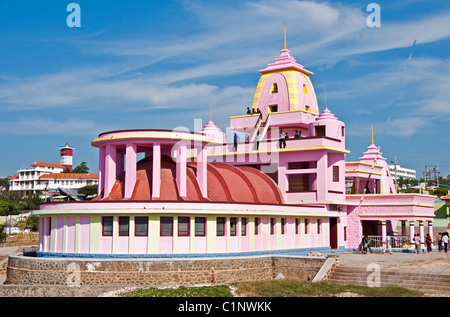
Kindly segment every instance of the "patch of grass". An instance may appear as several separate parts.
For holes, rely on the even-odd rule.
[[[229,285],[219,285],[217,286],[186,287],[182,286],[175,288],[166,288],[162,289],[154,288],[147,288],[145,289],[139,288],[133,291],[121,294],[120,297],[233,297]]]
[[[240,296],[265,297],[333,297],[345,292],[349,292],[367,297],[419,297],[424,295],[420,293],[400,287],[370,287],[350,285],[340,285],[327,282],[322,282],[316,283],[286,279],[279,280],[252,282],[242,282],[233,284],[237,289],[237,294]]]
[[[237,296],[254,297],[335,297],[342,293],[351,293],[366,297],[420,297],[424,294],[400,287],[370,287],[350,285],[340,285],[327,282],[314,283],[289,279],[278,280],[250,282],[241,282],[232,284],[237,290]],[[233,297],[229,285],[218,285],[219,286],[183,287],[158,289],[158,288],[137,289],[133,291],[121,294],[120,297]]]

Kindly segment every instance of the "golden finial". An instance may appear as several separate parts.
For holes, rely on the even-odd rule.
[[[284,49],[287,49],[287,45],[286,42],[287,44],[286,37],[286,28],[284,23]]]
[[[374,144],[374,139],[373,128],[373,124],[372,126],[372,144]]]

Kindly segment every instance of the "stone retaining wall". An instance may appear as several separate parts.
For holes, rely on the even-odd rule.
[[[8,258],[6,257],[4,258],[0,258],[0,275],[5,275],[7,271]]]
[[[0,288],[0,297],[48,297],[95,297],[102,296],[102,294],[113,291],[117,291],[121,287],[115,286],[88,286],[72,287],[60,285],[52,285],[54,286],[46,285],[2,285]]]
[[[73,285],[77,286],[92,285],[119,285],[128,286],[133,285],[162,286],[208,284],[224,284],[242,281],[270,280],[280,276],[302,280],[309,280],[315,276],[327,259],[323,257],[289,256],[267,256],[220,258],[188,259],[89,259],[63,258],[49,258],[18,256],[9,256],[6,284],[13,285]]]

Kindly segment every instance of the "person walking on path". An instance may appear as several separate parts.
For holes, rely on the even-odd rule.
[[[362,253],[365,254],[367,253],[367,249],[369,249],[372,254],[373,252],[370,247],[371,239],[370,241],[366,235],[364,235],[360,244],[360,248]]]
[[[420,245],[421,243],[420,238],[418,234],[416,234],[414,240],[415,246],[415,250],[418,255],[420,251]]]
[[[387,235],[386,240],[386,246],[384,250],[383,249],[383,254],[386,253],[387,249],[389,252],[389,254],[392,254],[391,245],[391,236],[389,235]]]
[[[436,240],[437,241],[438,251],[441,252],[442,248],[442,237],[441,233],[438,233]]]
[[[425,242],[427,247],[427,251],[428,253],[432,251],[432,241],[431,236],[427,233],[425,238]]]
[[[442,242],[445,253],[447,253],[447,250],[449,242],[449,236],[447,235],[443,235],[442,240]]]

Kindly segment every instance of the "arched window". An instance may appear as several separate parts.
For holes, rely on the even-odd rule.
[[[303,84],[303,91],[305,95],[309,95],[308,94],[307,88],[305,84]]]
[[[277,83],[273,83],[272,87],[271,94],[278,93],[278,88]]]

